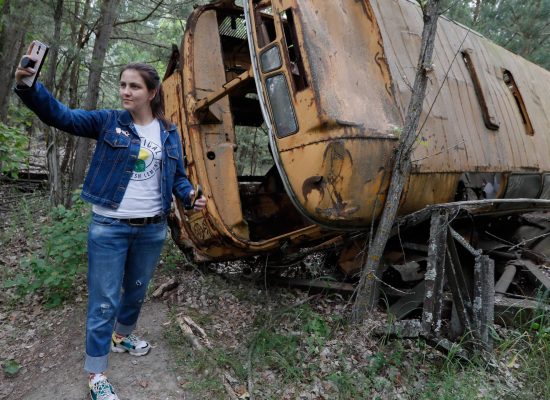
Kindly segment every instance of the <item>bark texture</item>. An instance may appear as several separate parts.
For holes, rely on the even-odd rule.
[[[379,299],[379,286],[381,271],[381,259],[393,225],[405,183],[407,182],[412,166],[411,155],[417,132],[428,80],[428,75],[432,68],[432,59],[439,12],[439,6],[440,0],[429,0],[422,6],[424,23],[420,53],[411,99],[408,108],[402,135],[395,157],[391,180],[382,214],[374,236],[370,241],[366,258],[366,263],[363,267],[352,311],[352,322],[358,323],[364,320],[368,312],[373,310]]]
[[[26,48],[23,43],[25,34],[29,19],[28,11],[32,1],[26,1],[18,2],[11,0],[5,0],[2,9],[2,14],[0,22],[0,116],[0,122],[6,122],[11,89],[14,83],[14,73],[20,57],[21,48]]]
[[[96,108],[99,95],[100,80],[106,54],[116,18],[120,0],[104,0],[101,5],[101,12],[93,50],[87,89],[87,95],[83,109],[92,110]],[[75,159],[70,188],[71,191],[76,190],[83,182],[88,161],[90,148],[90,139],[78,138],[76,148]]]
[[[49,126],[45,126],[46,141],[47,147],[47,163],[50,197],[50,201],[53,207],[63,203],[63,188],[60,169],[58,145],[58,134],[57,129]],[[51,92],[55,92],[54,88],[61,33],[64,0],[57,0],[54,10],[54,36],[50,48],[47,73],[44,82]]]

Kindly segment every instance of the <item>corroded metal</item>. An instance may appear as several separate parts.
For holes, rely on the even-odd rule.
[[[217,260],[278,253],[282,246],[288,255],[335,239],[344,244],[349,231],[371,229],[383,206],[415,73],[423,21],[417,3],[406,0],[334,0],[323,2],[312,0],[244,0],[244,9],[226,0],[196,8],[189,18],[179,53],[174,51],[164,82],[167,114],[180,129],[190,180],[203,186],[208,201],[206,211],[188,214],[178,202],[175,211],[176,238],[182,248],[193,248],[199,260]],[[422,114],[422,128],[413,152],[414,167],[402,197],[399,212],[403,216],[432,205],[460,200],[482,201],[530,197],[520,204],[548,208],[548,202],[530,203],[530,199],[550,199],[549,121],[546,111],[550,106],[550,72],[506,51],[463,26],[443,18],[439,24],[430,83]],[[269,172],[257,177],[243,177],[236,168],[240,126],[257,127],[264,123],[268,129],[274,165]],[[360,266],[360,247],[353,243],[346,246],[345,271],[350,274]],[[487,202],[476,209],[480,212],[504,213],[518,210],[519,205]]]

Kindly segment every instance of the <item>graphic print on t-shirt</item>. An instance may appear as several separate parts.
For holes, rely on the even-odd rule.
[[[157,144],[141,136],[141,147],[139,152],[138,159],[136,162],[133,175],[131,179],[134,180],[141,181],[152,178],[160,169],[161,155],[161,147]]]

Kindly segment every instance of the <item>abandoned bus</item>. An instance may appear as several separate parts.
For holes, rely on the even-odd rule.
[[[366,229],[379,215],[386,197],[395,149],[398,144],[415,74],[423,27],[422,12],[415,2],[407,0],[245,0],[241,6],[226,0],[196,8],[190,16],[180,49],[175,50],[163,83],[167,115],[180,129],[190,180],[201,185],[209,201],[204,212],[188,212],[178,202],[172,226],[176,241],[182,249],[193,249],[200,260],[221,260],[271,252],[281,257],[300,252],[301,248],[320,249],[340,243],[349,232]],[[511,53],[465,27],[442,17],[439,22],[432,69],[421,119],[421,130],[412,155],[414,167],[401,199],[400,214],[411,213],[432,204],[486,198],[550,198],[550,116],[550,72]],[[264,147],[249,156],[273,160],[262,169],[240,169],[235,158],[241,144],[252,140],[245,135],[267,135]]]

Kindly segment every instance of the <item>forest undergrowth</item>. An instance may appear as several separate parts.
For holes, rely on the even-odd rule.
[[[149,293],[171,279],[178,283],[175,289],[165,292],[160,298],[170,306],[171,322],[165,326],[164,336],[172,348],[181,387],[201,399],[251,398],[258,399],[514,399],[550,398],[550,324],[546,315],[537,315],[516,329],[497,326],[494,331],[495,349],[491,355],[474,355],[466,360],[459,356],[459,346],[444,354],[422,339],[405,339],[376,334],[389,324],[386,314],[381,309],[359,326],[349,324],[351,301],[347,297],[332,293],[309,293],[305,291],[268,286],[260,275],[242,273],[244,263],[236,262],[199,267],[189,262],[169,238]],[[4,185],[2,189],[1,253],[0,262],[0,360],[4,380],[14,378],[26,364],[13,338],[26,336],[31,328],[38,335],[40,330],[20,322],[18,317],[33,309],[43,325],[60,316],[55,312],[62,305],[80,303],[85,299],[85,237],[89,208],[78,200],[73,208],[49,210],[44,191],[21,192]],[[203,329],[203,335],[195,342],[181,330],[184,317]]]

